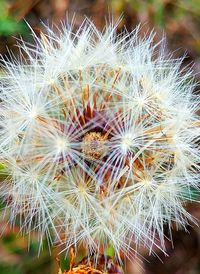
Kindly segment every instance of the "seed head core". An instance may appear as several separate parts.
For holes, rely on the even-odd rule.
[[[92,131],[90,132],[85,134],[85,135],[83,138],[82,147],[82,151],[84,154],[86,158],[93,159],[99,159],[104,156],[107,150],[107,148],[105,144],[105,141],[109,138],[104,134],[100,132]]]

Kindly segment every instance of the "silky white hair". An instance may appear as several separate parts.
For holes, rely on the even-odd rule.
[[[165,238],[170,238],[172,225],[186,228],[187,224],[195,221],[185,208],[186,203],[193,200],[193,192],[199,189],[199,118],[196,113],[199,109],[199,97],[193,94],[195,84],[191,69],[182,69],[182,59],[173,59],[169,54],[165,54],[164,42],[153,44],[155,33],[146,34],[144,38],[140,38],[140,28],[138,27],[130,33],[126,31],[117,35],[117,25],[107,25],[104,31],[100,32],[87,18],[74,34],[71,26],[63,24],[62,29],[54,32],[46,26],[46,34],[41,34],[40,38],[33,32],[35,47],[22,41],[19,46],[21,53],[18,59],[12,56],[11,61],[4,60],[4,72],[0,77],[1,84],[0,133],[0,157],[7,177],[3,182],[0,189],[10,211],[10,222],[14,223],[18,215],[22,231],[29,233],[35,230],[39,231],[42,239],[43,235],[47,235],[51,242],[65,243],[65,250],[82,242],[91,252],[94,250],[98,252],[112,245],[118,257],[122,250],[129,258],[134,252],[134,246],[145,245],[151,252],[154,246],[165,250]],[[93,132],[105,136],[104,140],[94,140],[96,148],[101,146],[104,153],[98,157],[87,157],[87,147],[83,150],[85,136]],[[96,151],[92,144],[88,143],[92,151]],[[165,235],[167,228],[169,232]]]

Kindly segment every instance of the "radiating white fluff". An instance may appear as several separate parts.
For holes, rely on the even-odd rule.
[[[56,33],[47,27],[47,35],[41,34],[40,38],[33,34],[36,43],[34,47],[22,41],[20,46],[21,54],[19,60],[5,61],[5,73],[1,76],[0,141],[1,162],[5,164],[8,177],[1,186],[1,191],[11,212],[10,219],[13,224],[19,215],[22,230],[28,233],[34,230],[39,230],[42,236],[47,234],[51,241],[65,242],[65,249],[83,242],[90,251],[102,252],[102,248],[113,245],[117,256],[129,249],[126,256],[131,257],[134,252],[133,244],[147,246],[152,252],[155,245],[161,249],[165,249],[165,237],[170,237],[172,224],[184,227],[193,219],[184,207],[187,201],[192,199],[192,189],[199,188],[199,119],[197,112],[199,108],[199,97],[192,94],[195,84],[192,77],[192,71],[181,70],[182,59],[173,60],[169,55],[165,55],[163,43],[153,45],[154,32],[147,35],[143,39],[139,39],[139,27],[131,33],[116,34],[116,26],[111,25],[106,27],[104,32],[99,31],[87,18],[76,32],[72,32],[72,26],[63,25],[62,29]],[[164,235],[164,227],[168,227],[169,235]],[[23,50],[28,58],[22,55]]]

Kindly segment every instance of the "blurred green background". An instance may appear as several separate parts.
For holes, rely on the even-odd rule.
[[[174,57],[179,57],[185,54],[185,64],[193,67],[197,80],[200,80],[200,0],[128,0],[17,0],[0,0],[0,53],[4,56],[8,56],[7,45],[17,55],[16,40],[21,36],[27,41],[31,41],[30,31],[25,22],[25,19],[38,35],[43,28],[42,22],[51,24],[53,22],[59,26],[60,20],[65,20],[67,15],[70,19],[76,13],[75,28],[80,25],[85,16],[91,18],[99,29],[103,29],[105,22],[105,18],[112,17],[116,20],[123,14],[122,20],[118,27],[119,32],[125,24],[128,30],[132,30],[136,25],[140,23],[144,32],[153,29],[157,32],[156,39],[158,40],[165,34],[167,41],[167,45],[169,50],[174,52]],[[55,247],[49,255],[48,242],[44,241],[43,249],[38,257],[38,251],[40,247],[37,240],[38,234],[33,235],[31,242],[29,236],[22,237],[19,228],[17,224],[11,228],[6,225],[8,219],[5,214],[4,218],[0,218],[0,232],[3,236],[0,239],[0,274],[57,274],[58,265],[55,259],[59,249]],[[140,251],[143,256],[140,266],[134,261],[127,263],[127,273],[134,274],[200,274],[200,229],[197,227],[188,227],[189,234],[184,231],[173,232],[174,244],[174,249],[171,244],[166,242],[168,257],[157,251],[160,260],[154,256],[149,256],[147,251],[142,249]],[[195,217],[200,219],[200,207],[194,204],[188,206],[188,209]],[[62,264],[65,268],[69,261],[62,258]]]

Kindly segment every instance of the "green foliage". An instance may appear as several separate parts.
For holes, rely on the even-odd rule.
[[[166,21],[170,18],[174,20],[180,20],[184,17],[186,17],[191,14],[195,20],[200,21],[200,4],[199,0],[185,0],[175,1],[171,0],[167,1],[163,0],[120,0],[122,1],[116,0],[111,0],[113,10],[119,14],[123,14],[123,12],[128,6],[130,12],[134,13],[138,15],[148,13],[154,24],[161,27],[165,27]]]
[[[8,36],[19,33],[23,34],[27,32],[27,27],[24,21],[17,21],[14,16],[9,13],[9,10],[7,5],[7,1],[3,0],[0,0],[0,35],[3,36]]]
[[[115,252],[113,247],[111,244],[105,251],[105,255],[107,256],[114,257],[115,256]]]

